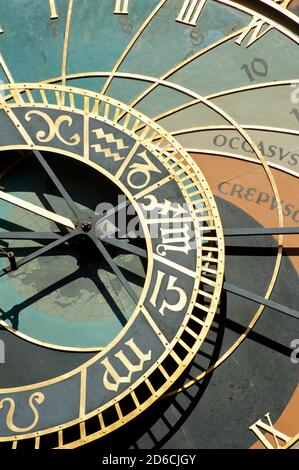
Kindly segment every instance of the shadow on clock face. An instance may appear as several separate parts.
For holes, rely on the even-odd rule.
[[[90,238],[77,238],[33,260],[0,280],[0,319],[19,333],[46,346],[69,348],[80,350],[103,347],[116,337],[128,322],[135,309],[136,305]],[[85,220],[92,220],[95,224],[111,210],[126,198],[114,183],[94,169],[73,159],[53,154],[45,154],[51,167],[78,206]],[[1,185],[7,193],[44,209],[72,220],[74,216],[63,198],[34,157],[24,154],[22,159],[17,153],[9,152],[5,155],[9,166],[16,165],[1,178]],[[46,380],[68,371],[88,359],[90,354],[73,355],[60,351],[53,351],[39,347],[41,363],[49,362],[50,367],[38,366],[34,346],[3,329],[0,337],[5,341],[7,361],[19,355],[25,369],[27,358],[35,375],[32,381]],[[0,231],[32,231],[40,233],[67,233],[66,227],[20,207],[1,201],[0,210]],[[109,253],[138,297],[142,291],[147,268],[147,260],[116,247],[108,247]],[[12,251],[17,262],[52,241],[46,240],[1,240],[1,247],[5,252]],[[112,235],[126,242],[125,224],[120,225],[123,210],[107,218],[100,227],[101,231]],[[125,222],[138,231],[134,244],[146,249],[142,228],[134,215],[123,214]],[[20,373],[13,379],[3,371],[3,367],[8,368],[14,364],[2,365],[0,388],[8,383],[12,386],[26,385],[26,374]],[[9,264],[3,250],[0,254],[1,269]]]
[[[256,441],[256,436],[248,428],[270,410],[273,422],[280,416],[297,384],[296,366],[292,366],[290,360],[291,350],[290,345],[296,334],[296,320],[266,308],[261,319],[247,338],[227,360],[186,391],[161,400],[130,423],[104,438],[89,444],[88,448],[103,449],[135,448],[152,449],[240,448],[249,447]],[[40,381],[68,371],[92,357],[93,353],[72,353],[44,348],[23,340],[3,329],[0,334],[7,347],[7,364],[1,366],[1,387],[26,385],[26,370],[30,369],[35,375],[30,381]],[[257,305],[248,300],[223,292],[220,306],[206,340],[189,368],[174,387],[179,387],[192,378],[202,374],[220,358],[244,332],[257,309]],[[247,239],[229,239],[226,246],[226,281],[246,288],[263,296],[271,277],[277,253],[276,241],[270,237],[252,237]],[[86,212],[86,216],[93,213],[98,202],[98,195],[90,189],[98,185],[98,175],[84,174],[83,166],[72,175],[71,171],[66,172],[61,160],[53,158],[52,163],[58,174],[65,175],[64,183]],[[299,303],[298,276],[289,260],[285,255],[272,299],[288,305],[290,298],[294,304]],[[45,282],[55,282],[52,276],[62,269],[61,253],[54,253],[54,263],[46,278],[42,277],[40,267],[37,271],[39,279],[31,272],[27,274],[26,288],[35,289],[31,296],[46,310],[45,296],[50,295]],[[219,199],[218,206],[224,227],[257,227],[256,221],[234,205]],[[7,174],[6,180],[13,194],[32,195],[38,186],[33,185],[34,166],[27,161],[26,166],[20,166],[24,185],[20,191],[18,174],[13,172]],[[89,278],[100,275],[94,266],[94,254],[87,245],[78,253],[78,247],[69,245],[66,256],[71,256],[77,261],[76,269],[88,269]],[[46,208],[71,217],[54,188],[46,181],[46,191],[38,191],[34,193]],[[11,215],[11,219],[1,216],[1,230],[14,230],[14,225],[21,224],[29,229],[33,220]],[[137,291],[142,287],[146,265],[138,258],[131,280]],[[117,195],[108,185],[104,191],[112,205],[116,204]],[[101,296],[117,316],[117,309],[102,289]],[[93,429],[93,421],[86,422],[87,434],[98,431],[98,427]],[[20,246],[21,256],[26,254],[27,246]],[[38,231],[54,229],[38,225]],[[129,265],[132,272],[132,262],[123,265],[123,273]],[[107,270],[107,276],[112,274],[103,263],[100,268]],[[15,291],[19,288],[16,280],[12,280]],[[63,294],[64,308],[68,292]],[[114,258],[122,254],[114,251]],[[69,439],[75,438],[70,430]],[[63,281],[56,287],[63,288]],[[101,194],[104,187],[101,180]],[[122,325],[121,317],[117,320]],[[82,190],[78,191],[79,183]]]
[[[248,428],[270,411],[273,423],[281,415],[298,383],[297,366],[291,364],[291,342],[296,334],[297,320],[266,308],[259,322],[247,338],[226,361],[206,375],[202,380],[183,392],[161,400],[138,418],[112,434],[87,446],[99,450],[126,448],[139,449],[155,449],[248,448],[258,439]],[[174,387],[176,389],[191,379],[203,373],[221,357],[245,331],[258,306],[250,301],[245,300],[228,293],[223,292],[221,303],[208,336],[189,369]],[[226,248],[226,280],[235,283],[242,277],[242,284],[247,284],[249,291],[263,293],[271,276],[277,252],[276,243],[271,237],[252,237],[246,241],[234,239]],[[288,305],[291,297],[295,305],[299,303],[298,276],[288,258],[284,256],[273,298]],[[258,224],[244,212],[227,202],[218,199],[218,205],[224,226],[254,227]]]

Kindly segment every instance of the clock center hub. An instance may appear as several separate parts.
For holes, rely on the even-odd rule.
[[[68,350],[97,350],[108,345],[121,331],[130,320],[136,308],[136,304],[111,267],[109,261],[120,270],[133,293],[138,300],[143,292],[148,262],[136,254],[108,244],[106,235],[108,226],[110,235],[119,232],[121,218],[118,214],[106,221],[106,207],[117,209],[120,199],[125,197],[120,188],[105,175],[85,164],[52,152],[47,158],[52,170],[74,196],[78,213],[77,224],[72,221],[72,212],[68,210],[66,201],[50,181],[46,172],[42,172],[33,155],[27,156],[26,165],[21,164],[14,167],[14,171],[7,173],[7,186],[15,187],[19,198],[37,206],[36,193],[44,194],[52,214],[65,214],[76,228],[68,233],[70,237],[62,244],[12,271],[6,278],[2,277],[0,284],[0,298],[6,301],[0,307],[8,313],[7,324],[19,335],[26,336],[29,341],[39,343],[55,349],[64,348]],[[0,203],[0,218],[8,217],[13,224],[18,221],[33,232],[54,233],[58,230],[56,223],[52,219],[38,218],[36,214],[13,205],[7,205]],[[19,256],[20,249],[30,252],[36,245],[39,250],[43,243],[30,240],[11,240],[8,248],[0,258],[0,270],[19,261],[23,255]],[[140,229],[138,233],[138,242],[145,250],[145,239]],[[97,245],[97,239],[103,240],[106,257],[101,253]],[[16,256],[8,261],[7,257],[9,252],[14,252]],[[9,156],[17,161],[18,155],[11,152]],[[88,189],[80,183],[88,180]],[[18,311],[12,310],[16,304],[20,305]],[[4,317],[0,309],[0,321]],[[25,188],[24,181],[29,182]],[[44,244],[45,248],[49,241]]]
[[[91,230],[92,226],[92,222],[89,220],[85,220],[81,222],[81,228],[84,233],[88,233]]]

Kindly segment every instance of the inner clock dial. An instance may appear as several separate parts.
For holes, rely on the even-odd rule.
[[[54,154],[48,155],[53,171],[68,189],[82,215],[81,220],[77,222],[78,236],[2,277],[0,285],[0,296],[3,300],[1,307],[1,324],[27,339],[52,347],[72,349],[91,349],[106,346],[127,323],[136,307],[135,301],[111,268],[108,261],[101,255],[93,239],[96,234],[103,242],[138,300],[143,287],[147,264],[146,257],[140,258],[137,254],[124,251],[121,247],[108,248],[107,237],[117,243],[117,239],[121,240],[121,244],[129,242],[128,237],[145,250],[145,240],[136,216],[126,202],[126,197],[116,185],[99,172],[81,163]],[[42,207],[55,214],[63,214],[71,221],[73,215],[62,196],[31,153],[21,160],[17,153],[10,152],[8,156],[13,168],[0,181],[6,193],[27,203]],[[67,234],[70,229],[58,221],[54,221],[6,201],[2,201],[0,216],[2,229],[7,228],[51,234]],[[19,239],[2,242],[1,269],[7,265],[7,255],[12,255],[11,263],[20,261],[26,255],[45,246],[46,239],[25,240]],[[125,208],[113,213],[113,208],[117,208],[122,200]],[[126,226],[130,229],[130,234],[126,234]],[[106,214],[109,208],[113,215]]]

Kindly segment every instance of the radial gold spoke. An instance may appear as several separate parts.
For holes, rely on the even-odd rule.
[[[82,219],[81,218],[81,213],[72,199],[51,168],[48,164],[45,159],[39,151],[33,151],[34,154],[56,187],[70,208],[78,220]]]
[[[106,93],[116,73],[120,69],[121,65],[141,35],[166,2],[168,0],[161,0],[137,31],[132,38],[128,45],[119,58],[115,64],[112,70],[104,84],[100,92],[102,94]]]
[[[43,208],[31,203],[17,197],[9,194],[3,191],[0,191],[0,199],[29,211],[52,221],[65,226],[71,229],[75,229],[75,224],[69,219],[47,210]]]

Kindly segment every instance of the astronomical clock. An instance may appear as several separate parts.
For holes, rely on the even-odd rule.
[[[297,448],[299,435],[299,255],[299,0],[285,0],[0,0],[0,445],[0,449],[20,450],[122,447],[128,449]]]

